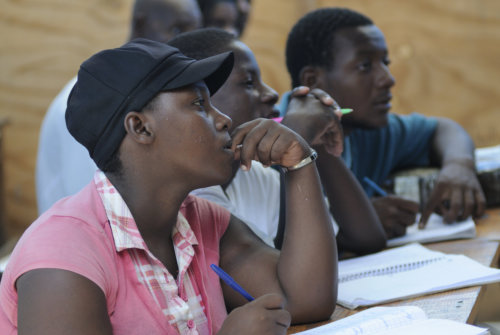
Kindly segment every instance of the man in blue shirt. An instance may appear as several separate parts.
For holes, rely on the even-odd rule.
[[[353,108],[354,112],[341,118],[344,131],[344,150],[343,157],[360,182],[365,176],[378,183],[384,182],[391,172],[409,167],[434,165],[441,167],[436,185],[422,213],[421,222],[422,227],[434,210],[440,212],[448,222],[463,219],[471,215],[478,216],[484,214],[485,198],[475,173],[474,152],[473,142],[463,128],[451,120],[437,117],[431,118],[419,114],[403,115],[390,114],[392,96],[391,89],[396,82],[389,70],[388,50],[384,35],[371,19],[352,10],[341,8],[322,8],[307,14],[295,24],[288,37],[286,51],[287,67],[292,79],[293,87],[304,85],[326,91],[343,107]],[[382,222],[389,238],[405,234],[406,226],[413,223],[419,208],[418,204],[395,196],[372,198],[372,202]],[[319,155],[324,159],[317,164],[320,173],[329,169],[328,155]],[[322,183],[329,183],[327,176],[322,173]],[[365,186],[366,193],[373,196],[373,190]],[[283,97],[282,107],[287,104],[288,99]]]

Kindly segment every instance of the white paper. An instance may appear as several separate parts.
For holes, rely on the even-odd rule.
[[[397,307],[374,307],[337,321],[309,330],[297,333],[297,334],[308,335],[372,335],[387,334],[394,335],[399,334],[411,335],[415,334],[436,335],[448,334],[461,335],[477,335],[489,333],[485,329],[449,320],[441,319],[428,319],[423,310],[415,306],[401,306]]]
[[[463,238],[473,238],[476,234],[475,224],[471,217],[464,221],[448,224],[444,222],[442,217],[436,214],[432,214],[429,219],[425,228],[420,230],[418,227],[418,223],[419,217],[414,224],[408,227],[404,236],[399,237],[387,240],[387,246],[390,247],[401,245],[413,242],[426,243]]]
[[[475,151],[476,166],[476,170],[479,172],[494,170],[500,168],[500,145],[495,146],[478,148]]]
[[[353,309],[359,306],[368,306],[442,291],[450,289],[479,285],[500,281],[500,270],[487,267],[463,255],[448,255],[430,250],[418,244],[396,248],[375,254],[339,262],[339,274],[338,303],[347,308]],[[350,280],[342,280],[347,276],[353,277],[355,271],[368,273],[358,279]],[[378,272],[372,269],[386,269],[388,265],[395,267],[394,273]],[[420,260],[414,266],[410,264],[417,258],[418,249],[422,249]],[[400,261],[405,258],[407,262]]]

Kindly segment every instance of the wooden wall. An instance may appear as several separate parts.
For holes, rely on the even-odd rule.
[[[387,0],[322,0],[314,1],[265,0],[255,2],[251,26],[244,39],[256,53],[265,80],[281,93],[289,89],[290,81],[284,63],[284,49],[287,33],[296,20],[302,16],[304,12],[318,7],[333,6],[349,7],[368,15],[385,34],[389,47],[392,71],[397,83],[394,89],[393,111],[399,113],[419,112],[428,115],[440,115],[453,118],[468,130],[479,147],[500,143],[500,133],[497,126],[500,120],[500,0],[429,0],[409,1]]]
[[[102,49],[120,45],[127,39],[129,15],[132,0],[0,0],[0,116],[6,116],[10,122],[4,129],[4,155],[6,190],[7,232],[11,236],[15,236],[24,230],[37,216],[34,175],[38,141],[39,129],[46,110],[51,101],[68,80],[76,74],[80,63],[94,53]]]
[[[262,69],[264,79],[281,93],[289,89],[289,78],[284,65],[284,47],[288,31],[295,21],[308,11],[323,6],[346,6],[360,11],[372,18],[385,34],[388,41],[392,63],[391,68],[396,79],[394,111],[401,113],[416,111],[429,115],[442,115],[455,119],[470,132],[478,146],[500,144],[500,134],[497,130],[500,96],[499,80],[500,74],[500,2],[496,0],[427,0],[411,1],[389,0],[252,0],[253,8],[249,26],[243,39],[255,52]],[[4,143],[4,154],[8,232],[12,236],[19,234],[37,216],[34,186],[34,176],[39,128],[47,106],[60,89],[77,71],[79,63],[98,50],[119,45],[127,39],[129,14],[132,0],[0,0],[0,117],[8,116],[10,124],[5,128]]]

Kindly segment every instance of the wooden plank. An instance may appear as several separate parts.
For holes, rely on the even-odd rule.
[[[51,101],[68,80],[76,74],[80,63],[92,54],[102,49],[122,44],[127,39],[129,16],[132,0],[28,0],[18,1],[0,0],[0,31],[0,44],[2,48],[0,55],[0,116],[9,117],[10,124],[5,130],[4,142],[7,231],[9,236],[14,237],[20,234],[37,216],[34,175],[38,143],[39,129],[47,108]]]

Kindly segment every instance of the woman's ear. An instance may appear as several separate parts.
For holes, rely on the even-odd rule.
[[[138,143],[145,144],[149,144],[153,142],[154,138],[154,134],[151,119],[147,114],[131,111],[125,117],[124,122],[124,126],[127,133],[132,139]]]
[[[299,77],[302,86],[303,85],[311,88],[317,88],[318,86],[318,82],[320,79],[320,72],[317,67],[308,65],[303,68],[300,72]]]

